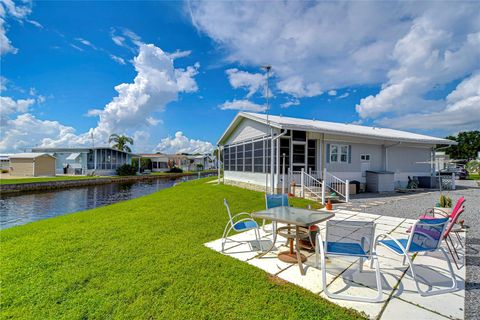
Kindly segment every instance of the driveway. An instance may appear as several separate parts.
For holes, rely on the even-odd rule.
[[[466,199],[465,210],[461,217],[465,220],[465,224],[470,227],[467,232],[466,281],[465,319],[480,319],[480,283],[480,188],[477,187],[476,181],[466,180],[461,180],[457,182],[457,190],[448,190],[441,192],[452,198],[454,204],[463,195]],[[415,219],[428,208],[432,207],[439,201],[440,191],[431,191],[429,192],[414,193],[404,194],[400,193],[383,195],[377,194],[362,194],[354,196],[350,203],[346,204],[337,204],[335,208],[406,218]]]

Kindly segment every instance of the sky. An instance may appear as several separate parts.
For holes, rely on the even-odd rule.
[[[124,134],[134,137],[134,152],[177,152],[200,153],[211,151],[230,122],[239,111],[266,112],[265,75],[261,65],[272,65],[269,87],[270,114],[399,129],[442,137],[462,131],[480,129],[480,2],[367,2],[325,2],[273,1],[223,2],[219,1],[131,2],[20,1],[0,0],[0,111],[0,152],[20,152],[34,146],[63,147],[107,145],[110,133]]]

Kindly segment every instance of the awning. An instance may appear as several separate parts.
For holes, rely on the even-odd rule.
[[[72,153],[65,159],[68,160],[76,160],[80,155],[80,153]]]

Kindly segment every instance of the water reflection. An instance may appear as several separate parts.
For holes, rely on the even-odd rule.
[[[132,183],[115,183],[67,189],[26,193],[18,195],[0,195],[0,229],[3,229],[22,224],[47,218],[65,214],[94,208],[115,203],[121,201],[128,200],[152,193],[159,190],[170,187],[179,182],[185,181],[199,178],[196,176],[189,176],[176,179],[159,179],[144,181],[139,181]]]

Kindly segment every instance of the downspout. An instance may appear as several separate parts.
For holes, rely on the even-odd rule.
[[[271,154],[270,161],[271,185],[271,194],[273,194],[275,193],[274,184],[274,169],[275,169],[273,160],[275,156],[274,151],[274,142],[287,133],[287,131],[285,128],[284,131],[275,137],[273,135],[273,127],[271,127]],[[278,160],[277,163],[279,160],[278,158]]]
[[[388,171],[388,150],[389,148],[397,146],[402,144],[402,142],[399,142],[392,145],[386,146],[385,147],[385,171]]]
[[[220,155],[221,149],[220,145],[217,145],[218,150],[217,153],[217,162],[218,178],[218,184],[220,184],[221,174],[221,170],[220,161],[221,157]]]

